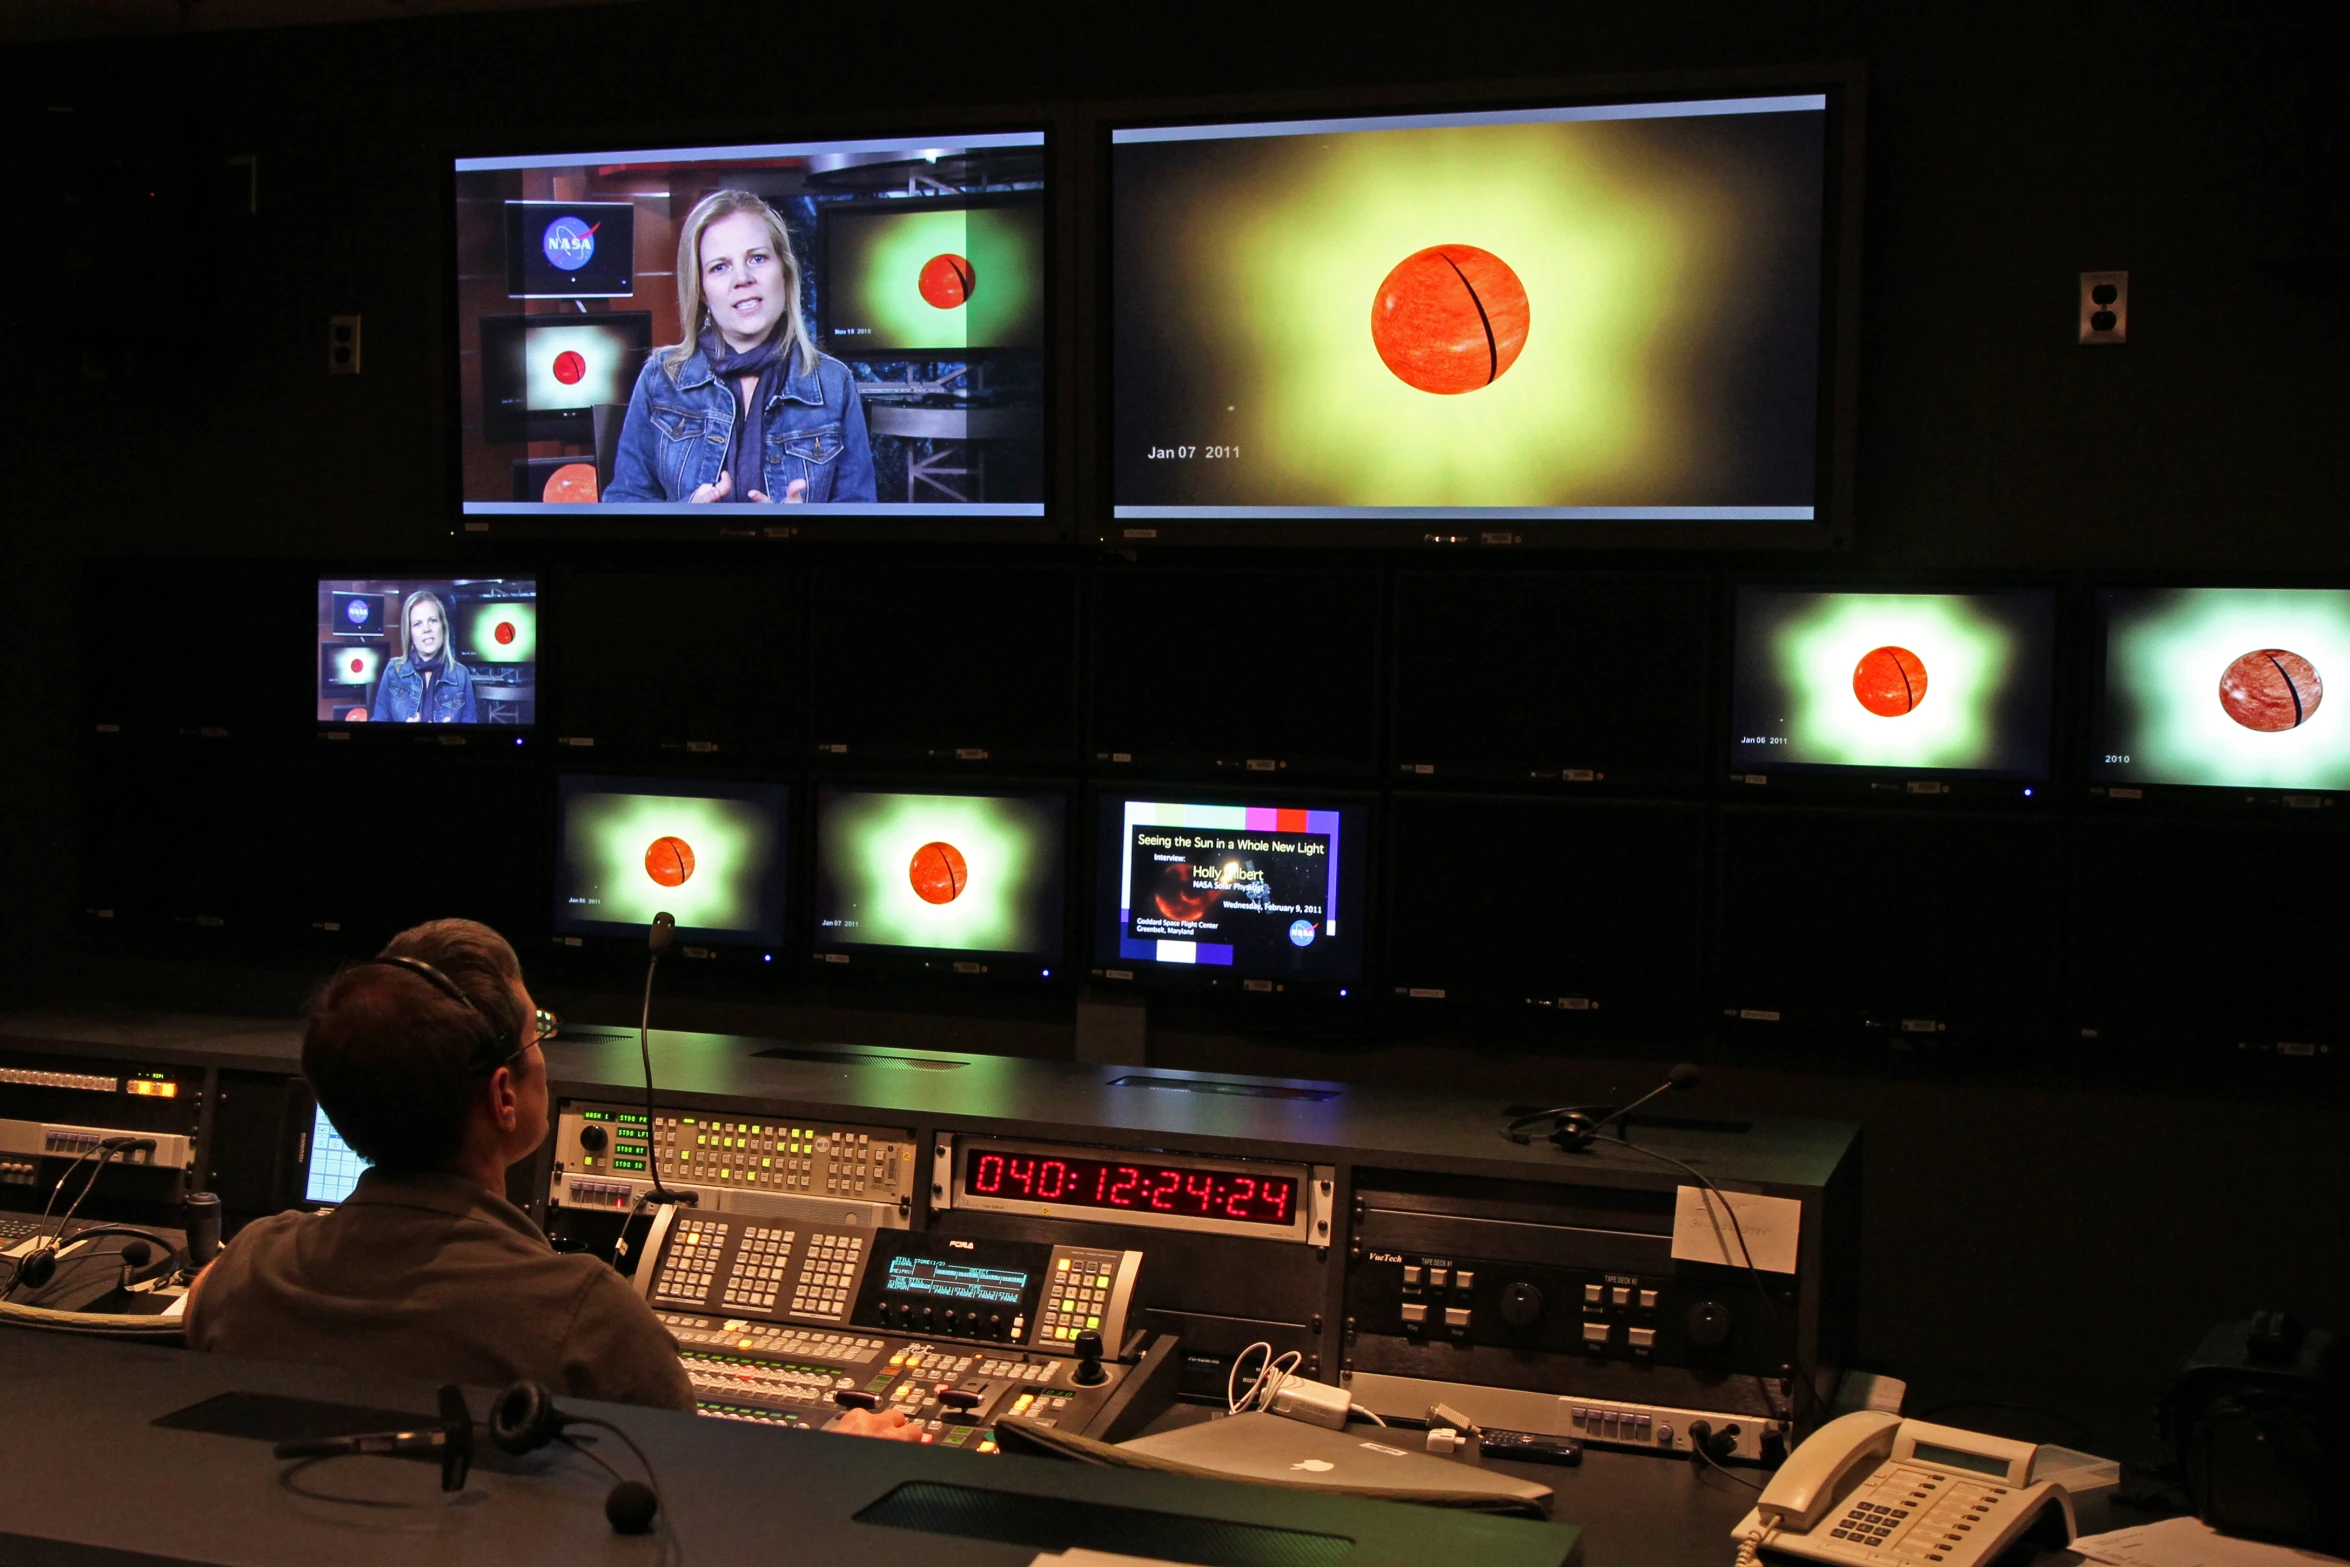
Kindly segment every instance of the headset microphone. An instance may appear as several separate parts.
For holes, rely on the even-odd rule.
[[[1516,1116],[1505,1128],[1505,1134],[1513,1141],[1526,1144],[1532,1140],[1531,1128],[1546,1119],[1554,1123],[1547,1137],[1561,1148],[1571,1152],[1589,1151],[1605,1127],[1622,1121],[1641,1106],[1669,1091],[1694,1089],[1702,1079],[1698,1067],[1685,1061],[1670,1068],[1663,1083],[1636,1100],[1596,1116],[1594,1112],[1605,1107],[1583,1106],[1563,1106]]]

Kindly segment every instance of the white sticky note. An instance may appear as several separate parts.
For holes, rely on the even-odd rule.
[[[1701,1187],[1683,1185],[1678,1188],[1671,1254],[1677,1260],[1744,1267],[1749,1259],[1757,1270],[1794,1275],[1796,1271],[1802,1206],[1796,1200],[1736,1192],[1723,1193],[1730,1206],[1727,1212],[1713,1192]]]

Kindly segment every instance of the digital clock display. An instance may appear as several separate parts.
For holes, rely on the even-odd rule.
[[[1183,1166],[1144,1159],[1120,1160],[977,1147],[966,1152],[964,1190],[979,1197],[1142,1214],[1155,1214],[1238,1225],[1289,1226],[1295,1221],[1301,1186],[1296,1176]]]

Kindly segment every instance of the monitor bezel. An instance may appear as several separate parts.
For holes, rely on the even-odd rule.
[[[530,751],[537,743],[545,721],[542,711],[546,648],[533,661],[533,717],[529,724],[382,724],[371,719],[357,722],[312,717],[306,725],[315,741],[338,744],[405,744],[444,747],[479,747],[492,751]],[[313,598],[321,590],[341,593],[350,591],[333,585],[348,581],[376,582],[392,579],[453,588],[463,584],[492,581],[533,583],[542,643],[546,637],[545,618],[550,573],[542,566],[508,561],[481,564],[444,560],[408,567],[400,562],[310,562],[306,583]],[[317,653],[312,660],[316,690],[312,705],[326,697],[321,659],[328,643],[318,640],[322,630],[314,610],[307,617],[306,633]],[[389,632],[369,641],[389,663]],[[358,571],[338,569],[356,564]]]
[[[550,847],[544,901],[546,926],[556,946],[579,950],[629,946],[644,952],[649,926],[623,921],[592,920],[566,915],[562,900],[565,888],[568,805],[577,793],[614,793],[690,799],[742,798],[724,791],[773,790],[776,864],[768,874],[776,902],[771,941],[765,932],[745,932],[680,924],[674,928],[672,949],[682,958],[702,958],[720,954],[753,955],[766,967],[792,951],[799,853],[793,813],[802,787],[796,778],[767,773],[666,774],[643,770],[600,770],[564,765],[553,771],[548,831]]]
[[[490,370],[486,328],[492,320],[501,323],[501,338],[508,323],[520,323],[516,333],[527,352],[529,336],[536,330],[641,320],[645,345],[641,352],[648,358],[656,345],[651,344],[653,315],[649,310],[610,310],[565,315],[552,312],[507,312],[477,318],[483,441],[496,445],[524,445],[550,441],[592,448],[586,457],[567,459],[596,464],[593,448],[593,405],[583,405],[575,409],[498,411],[493,434],[489,378]]]
[[[1822,550],[1847,548],[1853,537],[1867,93],[1865,67],[1850,62],[1791,68],[1513,80],[1472,87],[1272,93],[1132,101],[1104,106],[1089,137],[1096,211],[1086,229],[1085,271],[1097,301],[1089,316],[1097,338],[1089,368],[1096,394],[1079,410],[1077,435],[1094,469],[1083,477],[1090,508],[1085,537],[1102,546],[1374,548],[1452,552],[1537,549]],[[1828,99],[1822,245],[1821,316],[1814,516],[1810,520],[1757,522],[1534,519],[1511,508],[1456,508],[1412,518],[1363,517],[1339,508],[1308,518],[1119,517],[1115,486],[1115,412],[1112,137],[1115,131],[1183,126],[1558,108],[1578,105],[1786,95],[1818,92]]]
[[[629,271],[631,288],[624,294],[601,291],[564,291],[549,293],[529,293],[518,288],[519,275],[516,263],[518,259],[510,248],[507,257],[508,298],[516,301],[533,300],[625,299],[635,297],[636,270],[632,253]],[[506,202],[504,238],[510,243],[514,237],[512,209],[518,206],[573,207],[626,207],[630,213],[631,247],[633,252],[635,202],[587,201],[571,203],[533,198],[509,198]]]
[[[981,193],[930,198],[864,198],[828,203],[819,207],[815,245],[829,274],[838,231],[830,222],[834,217],[900,213],[912,211],[936,212],[1033,207],[1037,211],[1040,229],[1040,253],[1049,256],[1051,235],[1043,232],[1046,191]],[[970,357],[1039,358],[1045,353],[1044,329],[1049,328],[1052,304],[1048,295],[1040,313],[1040,334],[1037,344],[1012,347],[976,348],[969,346],[913,346],[892,348],[881,354],[844,353],[844,344],[835,341],[831,302],[835,296],[829,290],[819,295],[816,328],[820,348],[845,362],[862,361],[885,363],[913,359],[947,360]]]

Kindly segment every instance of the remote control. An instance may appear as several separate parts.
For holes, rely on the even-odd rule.
[[[1482,1456],[1572,1466],[1579,1465],[1583,1454],[1582,1444],[1574,1440],[1519,1431],[1488,1429],[1482,1435],[1480,1449]]]

